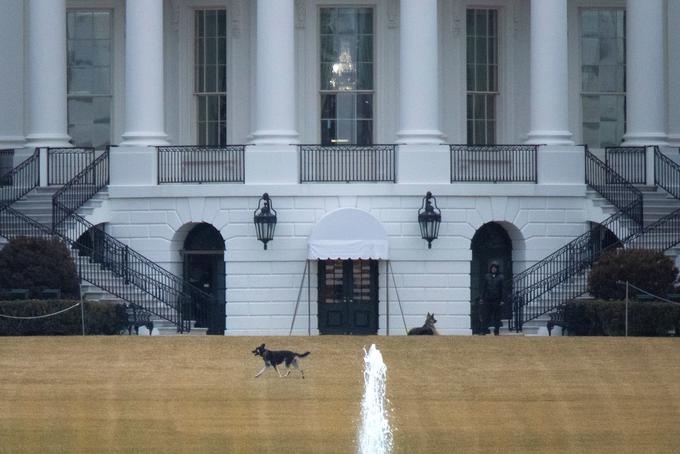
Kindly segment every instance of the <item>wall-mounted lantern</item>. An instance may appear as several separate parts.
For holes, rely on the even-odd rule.
[[[273,209],[268,193],[264,193],[258,202],[258,207],[254,213],[254,222],[256,230],[257,239],[263,242],[265,251],[267,248],[267,242],[271,241],[273,238],[277,220],[276,210]]]
[[[421,234],[422,238],[428,242],[428,248],[431,249],[431,244],[438,236],[439,227],[441,222],[441,213],[436,204],[436,199],[429,190],[423,200],[422,205],[418,212],[418,222],[420,226]]]

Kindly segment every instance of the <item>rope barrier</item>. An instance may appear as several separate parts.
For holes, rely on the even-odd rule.
[[[680,302],[676,301],[673,301],[663,297],[654,294],[636,286],[628,281],[629,288],[630,287],[639,291],[649,296],[662,301],[665,302],[675,304],[680,304]],[[626,285],[626,281],[618,281],[617,283],[621,285]]]
[[[4,318],[22,320],[28,320],[45,318],[55,316],[65,312],[72,309],[77,306],[78,306],[82,303],[79,302],[65,309],[49,314],[38,316],[27,317],[13,316],[8,315],[0,314],[0,318]]]

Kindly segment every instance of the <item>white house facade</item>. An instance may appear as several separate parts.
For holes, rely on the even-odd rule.
[[[86,297],[114,296],[142,307],[178,326],[227,335],[405,334],[406,329],[421,324],[427,312],[436,313],[438,333],[465,335],[479,332],[479,288],[489,263],[498,262],[506,279],[505,325],[518,330],[583,291],[584,274],[601,249],[615,245],[672,248],[680,239],[657,240],[649,226],[676,212],[672,202],[663,213],[644,211],[657,197],[674,202],[680,182],[680,51],[680,0],[18,0],[0,0],[0,150],[1,191],[0,236],[41,231],[20,213],[44,225],[79,250]],[[42,199],[52,199],[42,218],[23,208]],[[257,238],[275,225],[273,237],[264,243]]]

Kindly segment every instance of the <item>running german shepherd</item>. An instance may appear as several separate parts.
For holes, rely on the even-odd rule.
[[[282,377],[277,366],[285,362],[285,365],[288,370],[285,376],[288,376],[291,372],[290,368],[291,366],[299,370],[304,380],[304,372],[299,366],[297,358],[303,358],[311,353],[308,351],[301,354],[286,350],[278,351],[267,350],[264,343],[251,352],[256,356],[261,356],[264,361],[264,367],[255,376],[255,378],[259,377],[268,367],[273,367],[281,378]]]
[[[434,316],[434,313],[430,314],[428,311],[425,322],[421,327],[415,327],[408,331],[408,335],[437,335],[438,333],[434,325],[437,321]]]

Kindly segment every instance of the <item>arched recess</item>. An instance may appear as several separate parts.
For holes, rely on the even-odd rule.
[[[510,235],[500,223],[490,222],[481,226],[475,233],[471,242],[472,257],[470,274],[471,316],[471,327],[473,334],[481,333],[479,299],[484,277],[493,262],[497,263],[500,271],[504,276],[506,284],[505,289],[506,295],[510,296],[513,271],[513,242]],[[503,318],[508,320],[512,314],[511,304],[505,304]]]
[[[224,335],[226,325],[226,304],[225,253],[224,241],[219,231],[209,223],[198,223],[193,225],[186,235],[181,252],[183,260],[183,276],[185,280],[212,296],[210,303],[206,304],[193,303],[192,314],[195,321],[195,327],[204,327],[208,329],[208,334]]]
[[[590,250],[594,257],[598,256],[603,250],[613,248],[621,248],[623,246],[618,237],[609,229],[605,226],[597,222],[589,221],[589,229],[591,233]]]

